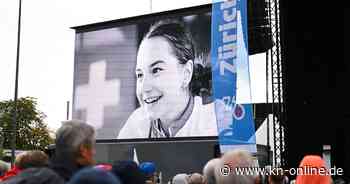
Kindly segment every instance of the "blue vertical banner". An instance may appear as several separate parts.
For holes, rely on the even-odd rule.
[[[238,96],[248,96],[251,100],[250,89],[249,69],[248,56],[248,41],[247,18],[247,5],[246,0],[214,0],[212,6],[212,18],[211,55],[213,91],[213,95],[215,102],[215,108],[217,120],[220,149],[222,153],[228,150],[239,148],[247,150],[256,154],[255,127],[252,115],[252,108],[251,104],[240,104],[236,103],[237,92],[241,91],[248,94],[242,94]],[[237,78],[245,82],[243,84],[248,86],[248,90],[237,90]]]

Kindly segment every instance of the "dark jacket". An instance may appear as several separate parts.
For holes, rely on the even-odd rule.
[[[138,167],[137,163],[133,161],[118,161],[113,164],[111,172],[117,176],[118,176],[122,183],[125,184],[145,184],[146,180],[146,177],[141,171]]]
[[[15,176],[14,176],[7,180],[3,182],[0,183],[3,184],[64,184],[64,180],[53,171],[51,169],[42,167],[44,168],[31,168],[23,170],[22,172]]]
[[[55,156],[50,160],[49,167],[50,168],[54,171],[62,178],[67,182],[71,179],[73,175],[83,168],[85,167],[76,163],[76,161],[71,157],[64,157],[65,154],[62,155],[58,156]]]

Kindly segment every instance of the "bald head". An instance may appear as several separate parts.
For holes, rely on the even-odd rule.
[[[240,150],[236,149],[236,150],[229,151],[224,154],[221,159],[224,166],[227,166],[231,168],[231,172],[228,176],[224,176],[220,175],[218,178],[218,183],[223,184],[233,183],[238,184],[254,184],[256,179],[257,179],[257,175],[254,173],[236,173],[236,169],[243,168],[252,168],[255,166],[253,157],[252,157],[250,153],[244,150]]]
[[[222,164],[221,160],[219,158],[215,158],[210,160],[209,160],[205,166],[204,166],[203,170],[203,174],[204,176],[207,180],[208,184],[216,184],[216,180],[215,173],[218,172],[218,171]]]

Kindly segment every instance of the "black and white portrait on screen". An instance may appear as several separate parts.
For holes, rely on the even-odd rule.
[[[217,136],[217,128],[213,103],[207,104],[203,104],[202,98],[196,95],[196,78],[193,77],[195,72],[199,72],[198,68],[201,63],[194,63],[200,59],[196,59],[195,50],[191,35],[187,32],[185,27],[182,22],[168,19],[154,23],[143,38],[138,49],[136,69],[135,70],[137,80],[136,87],[136,93],[140,106],[131,115],[121,130],[118,137],[119,139],[132,138],[155,138],[205,136]]]
[[[214,106],[212,100],[210,55],[211,23],[210,13],[200,13],[182,17],[142,21],[119,25],[109,28],[104,28],[93,30],[77,32],[75,44],[74,88],[73,109],[73,118],[85,120],[97,129],[97,139],[109,139],[116,138],[123,139],[169,137],[216,136],[217,132]],[[158,27],[155,34],[150,31],[163,23],[163,28]],[[168,32],[168,38],[161,36],[161,32]],[[174,24],[166,26],[166,22]]]

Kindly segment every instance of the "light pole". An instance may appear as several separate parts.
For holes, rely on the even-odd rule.
[[[66,106],[67,110],[66,119],[69,120],[69,116],[70,108],[69,110],[70,105],[70,101],[67,101],[67,108]]]
[[[16,147],[16,141],[17,123],[17,105],[18,87],[18,83],[19,65],[20,47],[20,39],[21,21],[21,10],[22,0],[19,0],[19,10],[18,23],[17,42],[17,48],[16,67],[15,86],[14,104],[13,119],[12,133],[11,146],[11,166],[14,166],[15,155]]]

